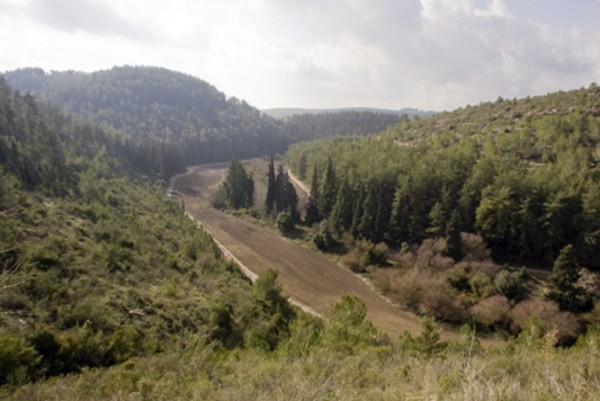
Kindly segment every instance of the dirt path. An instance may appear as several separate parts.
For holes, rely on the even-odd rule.
[[[310,250],[282,237],[270,230],[216,210],[210,206],[210,199],[218,187],[228,167],[228,163],[191,167],[187,172],[172,179],[170,194],[183,197],[186,211],[192,216],[229,252],[242,264],[254,274],[258,275],[271,268],[279,271],[279,280],[287,296],[314,313],[321,314],[347,294],[356,295],[366,303],[368,311],[368,318],[380,329],[395,337],[407,330],[414,333],[420,331],[420,322],[415,316],[400,309],[386,301],[359,278],[350,272],[342,268],[323,255]]]

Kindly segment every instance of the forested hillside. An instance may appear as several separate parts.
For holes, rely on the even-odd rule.
[[[413,118],[426,118],[436,113],[431,111],[426,111],[410,108],[405,108],[398,110],[364,107],[351,107],[349,108],[321,109],[301,108],[276,108],[264,109],[261,111],[277,119],[285,119],[292,116],[297,115],[309,114],[313,115],[326,114],[346,113],[355,112],[355,113],[368,112],[378,114],[390,114],[400,117],[405,115],[412,119]]]
[[[116,67],[110,70],[92,73],[70,72],[52,72],[47,74],[41,69],[29,68],[6,73],[6,80],[19,91],[37,94],[63,108],[67,112],[106,126],[139,140],[143,139],[162,142],[175,149],[184,165],[189,165],[247,157],[284,151],[288,143],[281,133],[280,124],[245,102],[232,97],[228,98],[208,83],[188,75],[154,67]]]
[[[599,330],[593,324],[571,349],[555,348],[558,338],[534,320],[523,323],[521,335],[487,350],[481,347],[470,329],[466,328],[450,342],[443,342],[433,321],[425,318],[421,334],[389,339],[365,320],[366,306],[356,297],[346,296],[320,319],[291,308],[276,283],[277,275],[271,270],[251,285],[234,265],[221,259],[211,238],[199,231],[174,203],[165,202],[162,181],[154,181],[155,167],[150,160],[169,154],[161,142],[132,139],[66,115],[53,106],[15,92],[0,77],[0,399],[29,401],[57,399],[101,400],[160,399],[178,400],[367,399],[566,399],[596,400],[600,393],[598,356]],[[335,158],[325,176],[343,178],[341,159]],[[394,144],[392,138],[364,142],[368,144]],[[368,172],[357,168],[351,177]],[[360,141],[330,143],[353,143],[362,150]]]
[[[108,366],[125,361],[134,356],[150,355],[170,350],[187,334],[203,335],[207,342],[216,341],[226,348],[246,346],[273,347],[284,337],[294,313],[277,288],[274,274],[260,279],[254,289],[237,268],[223,260],[212,240],[184,215],[179,206],[165,200],[163,184],[151,180],[130,150],[140,148],[124,146],[120,138],[92,125],[78,121],[28,95],[13,92],[0,76],[0,384],[17,384],[65,373],[81,371],[85,367]],[[270,308],[275,308],[281,314],[274,320]]]
[[[138,141],[147,142],[150,147],[159,145],[174,155],[171,162],[180,164],[167,169],[171,174],[182,166],[237,159],[284,152],[289,144],[299,141],[335,135],[358,134],[362,135],[383,130],[399,121],[399,116],[368,111],[314,115],[293,116],[283,121],[276,120],[245,102],[233,97],[228,98],[208,83],[191,76],[160,68],[150,67],[116,67],[110,70],[88,73],[70,71],[46,73],[38,68],[25,68],[5,73],[6,80],[15,88],[24,93],[30,92],[39,95],[64,109],[68,113],[79,116],[132,137]]]
[[[408,119],[408,116],[401,116],[393,114],[380,113],[369,111],[342,111],[337,112],[314,114],[296,114],[283,119],[285,133],[292,143],[304,140],[309,140],[328,137],[338,135],[365,135],[382,131],[400,122],[402,118]]]
[[[480,234],[492,250],[494,257],[503,261],[526,260],[544,263],[552,262],[564,246],[573,245],[580,264],[596,269],[600,267],[600,175],[597,164],[600,160],[600,89],[593,85],[586,89],[519,100],[505,100],[468,107],[449,113],[441,113],[426,120],[406,121],[385,133],[363,139],[351,138],[336,138],[293,145],[287,153],[295,173],[308,179],[316,172],[316,187],[328,188],[315,201],[322,206],[320,214],[336,230],[376,242],[386,240],[395,243],[417,244],[429,237],[445,237],[449,244],[456,243],[460,231]],[[333,165],[333,174],[327,174],[328,159]]]

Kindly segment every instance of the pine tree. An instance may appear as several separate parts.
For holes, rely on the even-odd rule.
[[[587,310],[591,305],[589,294],[586,294],[584,290],[576,284],[581,276],[581,269],[578,264],[573,246],[569,244],[563,248],[554,263],[552,273],[549,278],[551,283],[554,287],[549,296],[558,302],[561,309],[574,312],[581,312]]]
[[[354,209],[353,208],[353,193],[348,182],[347,178],[345,178],[339,188],[336,198],[336,202],[334,206],[329,220],[332,227],[341,232],[349,230],[351,228]]]
[[[450,219],[446,225],[445,235],[446,245],[445,254],[451,257],[456,261],[459,261],[462,257],[462,242],[460,232],[461,234],[461,224],[460,213],[456,210],[454,210],[451,215]]]
[[[327,218],[331,212],[335,203],[336,199],[337,191],[337,187],[336,176],[331,157],[329,157],[327,166],[321,185],[321,189],[319,203],[319,211],[322,218]]]
[[[306,179],[307,167],[307,160],[306,155],[302,155],[299,161],[298,166],[298,175],[301,180],[305,180]]]
[[[408,195],[410,188],[400,185],[396,189],[392,206],[392,212],[389,225],[390,234],[394,240],[399,242],[408,241],[410,236],[409,231],[410,219],[409,219],[411,210],[410,199]]]
[[[378,203],[377,190],[374,185],[370,184],[362,207],[363,211],[360,223],[357,229],[360,237],[371,240],[375,236],[378,210]]]
[[[274,163],[273,155],[271,155],[268,171],[267,178],[268,176],[267,191],[265,205],[265,210],[267,215],[271,215],[273,211],[274,207],[275,200],[276,186],[276,181]]]
[[[275,181],[275,198],[274,200],[276,213],[287,212],[289,213],[294,221],[298,221],[299,217],[297,209],[298,197],[294,187],[289,178],[287,171],[286,172],[280,164]]]
[[[244,207],[251,207],[253,203],[254,183],[251,177],[247,175],[245,170],[241,163],[237,160],[233,160],[230,165],[227,175],[223,184],[223,188],[225,195],[225,200],[228,206],[232,208],[237,209]]]
[[[310,193],[306,207],[305,223],[307,226],[311,226],[315,223],[321,220],[319,211],[318,207],[319,191],[319,184],[317,167],[315,166],[313,169],[313,174],[311,184],[311,189]]]
[[[353,201],[353,214],[352,221],[350,229],[351,234],[356,238],[359,237],[359,228],[363,213],[363,206],[365,195],[364,186],[361,184],[358,189]]]

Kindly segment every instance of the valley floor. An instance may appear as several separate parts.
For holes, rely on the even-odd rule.
[[[245,220],[216,210],[210,206],[210,199],[216,191],[227,170],[228,164],[214,164],[205,166],[196,166],[173,180],[171,191],[181,195],[184,200],[186,210],[199,221],[208,232],[225,247],[244,265],[258,276],[270,268],[277,270],[285,293],[294,301],[319,314],[323,313],[347,294],[355,295],[365,302],[368,311],[367,316],[377,328],[395,337],[406,331],[417,333],[420,328],[419,318],[396,307],[373,291],[370,287],[354,274],[341,267],[323,255],[313,251],[280,236],[271,230],[251,223]]]

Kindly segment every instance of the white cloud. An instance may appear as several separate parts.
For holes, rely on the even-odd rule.
[[[123,0],[115,3],[103,0],[0,0],[1,70],[36,64],[47,69],[77,69],[90,70],[125,64],[158,65],[190,73],[208,81],[227,93],[242,98],[260,107],[290,106],[329,107],[350,105],[447,109],[498,97],[517,97],[586,85],[600,74],[599,28],[588,22],[578,23],[586,13],[565,13],[570,19],[558,28],[554,23],[556,15],[534,13],[516,0],[207,0],[199,2],[184,0]],[[573,5],[553,2],[553,9],[567,9]],[[600,15],[600,6],[595,2],[589,14]]]

